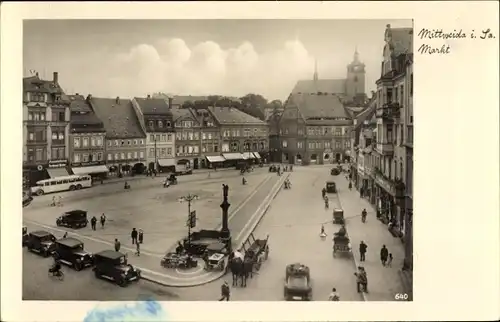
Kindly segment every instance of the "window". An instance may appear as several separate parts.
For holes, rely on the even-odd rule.
[[[344,146],[347,150],[347,148],[350,148],[350,141],[346,141],[344,142]]]
[[[127,145],[131,145],[131,140],[127,140]]]
[[[229,144],[225,143],[223,144],[222,145],[222,152],[229,152]]]
[[[315,145],[315,143],[313,142],[308,142],[308,148],[310,149],[314,149]]]
[[[125,141],[123,139],[121,142],[122,147],[124,144],[125,146]]]
[[[336,127],[335,130],[335,136],[341,136],[342,134],[342,129],[340,127]]]
[[[171,122],[167,121],[166,123],[166,127],[171,127]]]
[[[150,142],[154,142],[154,135],[152,134],[149,135],[149,140]]]
[[[59,132],[58,135],[58,139],[60,140],[64,140],[64,132]]]
[[[53,160],[57,160],[58,158],[58,148],[52,148],[51,151],[51,155],[50,159]]]
[[[398,87],[396,87],[394,92],[395,96],[394,94],[394,100],[395,102],[399,102],[399,98],[398,96],[399,94]]]
[[[214,151],[212,152],[219,152],[219,146],[218,145],[214,145]]]
[[[148,157],[149,156],[150,157],[154,157],[154,151],[155,149],[154,148],[150,148],[149,151]]]
[[[91,137],[90,142],[91,140],[91,145],[92,147],[96,146],[96,144],[95,137]]]
[[[335,149],[341,149],[341,142],[340,141],[336,141],[335,144]]]
[[[176,132],[176,140],[181,140],[182,139],[182,135],[181,132]]]
[[[387,143],[393,143],[394,139],[393,134],[393,129],[392,124],[388,124],[387,127]]]
[[[194,146],[193,148],[193,152],[194,154],[198,154],[199,152],[199,146]]]
[[[323,134],[321,132],[321,127],[315,127],[314,132],[315,130],[315,135],[319,136],[319,135]]]
[[[79,148],[80,146],[80,138],[76,137],[74,139],[74,146],[75,148]]]
[[[97,146],[101,146],[103,145],[103,141],[102,136],[101,138],[100,136],[96,138],[96,144]]]
[[[65,149],[64,147],[60,148],[62,147],[58,148],[58,151],[59,159],[64,159],[65,157]]]
[[[166,154],[166,148],[161,148],[160,153],[160,154],[163,158]]]
[[[163,128],[163,122],[162,121],[158,121],[158,126],[159,128]]]
[[[148,124],[149,127],[154,127],[154,122],[153,121],[149,121]]]
[[[188,138],[187,133],[188,132],[182,132],[182,137],[181,135],[182,139],[183,140],[187,140],[187,136]]]
[[[89,154],[83,154],[82,157],[82,162],[88,162],[89,160]]]
[[[404,85],[401,85],[400,88],[400,106],[403,106],[404,100]]]
[[[113,142],[112,141],[108,141],[108,146],[112,146]]]
[[[57,140],[58,137],[57,132],[53,132],[52,135],[52,140]]]
[[[212,133],[208,133],[208,139],[211,140],[212,138]]]
[[[289,132],[288,128],[284,128],[284,134],[288,134]]]
[[[167,140],[168,142],[172,141],[172,135],[171,134],[167,134]]]
[[[255,128],[253,130],[253,135],[256,136],[258,135],[258,130],[259,129]]]
[[[328,127],[324,127],[323,130],[323,134],[326,135],[329,133],[329,128]]]
[[[114,143],[115,146],[118,146],[119,144],[119,140],[115,140]]]
[[[132,159],[132,153],[131,152],[127,152],[127,158],[128,160]]]
[[[322,143],[320,142],[316,142],[316,149],[321,149],[322,147]]]
[[[387,88],[386,91],[386,103],[392,102],[393,91],[392,88]]]
[[[138,154],[140,154],[140,158],[143,159],[144,157],[144,152],[142,151]]]
[[[168,137],[164,134],[162,134],[161,137],[161,141],[164,142],[166,141],[166,137]]]
[[[119,160],[120,158],[120,154],[119,153],[115,153],[115,157],[114,158],[115,160]]]
[[[113,160],[113,155],[110,153],[108,153],[107,156],[107,160]]]
[[[80,154],[76,153],[75,153],[73,157],[75,163],[79,163],[80,161]]]
[[[88,137],[84,137],[83,140],[83,147],[88,147],[89,142]]]
[[[206,138],[206,133],[202,132],[202,140],[205,140]]]
[[[121,155],[120,155],[122,160],[125,160],[125,153],[123,152],[122,151]]]
[[[193,132],[188,132],[188,134],[189,140],[193,140]]]
[[[282,144],[283,148],[287,148],[288,145],[286,140],[282,142]]]
[[[331,143],[329,141],[325,141],[324,144],[325,148],[328,149],[330,148]]]
[[[134,153],[134,159],[137,159],[138,157],[138,153],[136,150]]]
[[[172,148],[167,148],[167,155],[171,156],[172,154]]]
[[[297,144],[297,148],[302,149],[303,147],[303,142],[302,141],[298,141]]]
[[[249,137],[250,135],[250,129],[246,129],[242,130],[244,131],[244,137]]]
[[[194,132],[194,140],[199,140],[199,132]]]

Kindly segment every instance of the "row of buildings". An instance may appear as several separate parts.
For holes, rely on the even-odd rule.
[[[394,229],[405,244],[405,266],[410,269],[413,265],[412,253],[413,249],[413,114],[413,28],[392,28],[388,24],[384,36],[385,43],[381,67],[380,78],[376,81],[377,91],[370,101],[367,108],[354,119],[353,129],[351,139],[351,169],[353,181],[356,187],[363,191],[363,195],[377,208],[384,220],[391,222]]]
[[[43,80],[37,75],[23,79],[23,178],[26,185],[32,185],[42,179],[70,174],[91,174],[96,175],[140,173],[147,169],[161,170],[181,165],[190,168],[209,167],[211,163],[240,159],[264,159],[268,157],[268,124],[234,108],[209,107],[205,109],[183,109],[171,99],[146,97],[129,99],[94,97],[90,94],[85,97],[79,94],[67,95],[59,84],[58,73],[54,72],[52,80]]]

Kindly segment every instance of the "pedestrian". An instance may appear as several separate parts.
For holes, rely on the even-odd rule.
[[[91,219],[91,226],[92,230],[96,231],[94,230],[96,230],[96,226],[97,220],[95,216],[94,215]]]
[[[361,241],[360,246],[359,244],[360,260],[362,262],[366,261],[365,260],[365,256],[367,249],[367,245],[363,242],[365,241]]]
[[[53,195],[52,200],[51,206],[54,207],[56,206],[56,197],[54,196]]]
[[[383,266],[385,266],[388,259],[388,257],[389,253],[387,247],[386,249],[386,245],[383,245],[381,249],[380,254],[381,261]]]
[[[363,286],[364,292],[368,293],[367,286],[367,277],[366,272],[363,267],[359,266],[358,268],[358,272],[355,272],[354,275],[356,276],[357,292],[360,293],[362,292],[361,286],[362,288]]]
[[[204,262],[204,269],[207,270],[209,269],[209,264],[208,266],[209,260],[209,255],[207,250],[205,250],[202,256],[202,258]]]
[[[387,265],[385,266],[389,267],[392,267],[393,256],[391,252],[388,257]]]
[[[326,232],[325,234],[325,229],[323,223],[321,226],[320,237],[321,237],[323,238],[327,236]]]
[[[114,247],[115,251],[118,252],[119,252],[120,248],[121,248],[121,244],[118,240],[118,239],[115,238]]]
[[[140,243],[137,242],[137,239],[136,242],[136,251],[135,255],[140,256]]]
[[[103,229],[105,224],[106,218],[106,217],[104,213],[103,212],[100,218],[100,222]]]
[[[61,207],[62,205],[62,197],[60,196],[58,196],[58,206]]]
[[[328,300],[331,301],[339,301],[340,299],[339,294],[337,292],[336,288],[332,288],[332,291],[329,296]]]
[[[221,297],[219,300],[219,301],[223,301],[224,300],[229,301],[230,299],[230,290],[229,285],[226,280],[224,282],[221,287]]]
[[[138,240],[141,245],[143,242],[143,230],[141,229],[139,229],[138,236]]]
[[[68,234],[66,231],[63,236],[63,238],[67,238]],[[391,253],[391,255],[392,255],[392,254]]]
[[[137,243],[138,232],[137,232],[136,228],[133,228],[131,233],[132,243],[133,244]]]

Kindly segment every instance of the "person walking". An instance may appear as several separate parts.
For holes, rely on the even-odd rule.
[[[106,217],[104,213],[103,212],[100,218],[100,221],[102,229],[103,229],[105,224],[106,218]]]
[[[115,238],[114,247],[115,251],[118,252],[120,251],[121,245],[121,244],[118,239]]]
[[[380,258],[383,266],[385,266],[387,262],[389,253],[387,247],[386,249],[386,245],[383,245],[380,251]]]
[[[356,276],[357,292],[359,293],[363,292],[362,291],[361,287],[363,287],[364,292],[368,293],[367,286],[367,277],[366,272],[363,267],[359,266],[358,268],[358,272],[355,272],[354,275]]]
[[[92,230],[94,230],[95,232],[96,228],[97,219],[94,215],[91,219],[91,226]]]
[[[138,240],[141,245],[143,242],[143,234],[144,234],[142,229],[139,229],[138,236]]]
[[[136,241],[136,251],[135,255],[138,256],[140,256],[140,243],[137,242],[137,239]]]
[[[388,267],[392,267],[393,256],[391,252],[388,257],[388,260],[386,266]]]
[[[66,231],[63,236],[63,238],[67,238],[68,234]]]
[[[221,287],[221,297],[219,300],[219,301],[223,301],[224,300],[229,301],[230,299],[230,288],[228,283],[226,282],[228,281],[224,281],[224,282]]]
[[[331,301],[340,301],[340,298],[338,293],[337,292],[336,288],[332,288],[332,291],[329,296],[328,300]]]
[[[132,244],[138,243],[137,242],[138,233],[136,229],[137,228],[133,228],[131,234]]]
[[[365,241],[361,241],[359,247],[360,257],[360,261],[363,262],[365,261],[365,256],[367,249],[367,245],[363,242]]]

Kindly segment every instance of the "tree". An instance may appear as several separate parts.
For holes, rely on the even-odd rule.
[[[181,108],[186,109],[190,108],[194,108],[195,106],[194,102],[190,100],[186,101],[181,105]]]
[[[265,116],[263,110],[268,104],[267,100],[262,95],[250,93],[240,98],[242,107],[242,111],[246,113],[259,119],[264,120]]]

